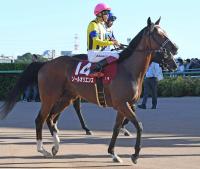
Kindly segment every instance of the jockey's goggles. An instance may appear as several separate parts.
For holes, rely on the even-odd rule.
[[[101,12],[103,16],[104,15],[107,15],[111,12],[109,10],[105,10]]]

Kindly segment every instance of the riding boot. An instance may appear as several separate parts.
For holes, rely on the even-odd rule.
[[[94,74],[94,73],[102,71],[102,70],[105,66],[109,64],[109,63],[106,58],[102,60],[94,64],[95,65],[91,67],[90,70],[90,74]]]

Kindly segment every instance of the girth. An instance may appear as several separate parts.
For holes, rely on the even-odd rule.
[[[103,83],[102,77],[98,78],[96,78],[96,82],[95,86],[96,90],[97,98],[98,105],[101,106],[106,107],[107,106],[105,97],[105,93]]]

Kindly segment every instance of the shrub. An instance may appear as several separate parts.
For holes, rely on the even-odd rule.
[[[195,86],[194,93],[195,96],[200,96],[200,79],[195,79],[194,82]]]
[[[170,91],[172,92],[172,96],[178,97],[183,96],[184,96],[185,86],[184,87],[184,82],[182,77],[178,77],[178,78],[173,81],[172,80],[171,87],[172,90]]]
[[[14,74],[16,75],[11,74],[7,74],[3,73],[4,74],[0,74],[0,100],[4,100],[6,97],[9,91],[12,89],[16,82],[18,77],[21,74]],[[0,70],[24,70],[26,68],[27,64],[21,63],[0,63]]]
[[[166,79],[159,81],[158,86],[158,96],[167,97],[172,96],[171,84],[174,79],[172,78],[166,78]]]
[[[167,78],[159,82],[158,89],[158,95],[162,97],[172,97],[189,96],[200,96],[200,79],[188,77],[184,77],[180,76],[179,77]]]

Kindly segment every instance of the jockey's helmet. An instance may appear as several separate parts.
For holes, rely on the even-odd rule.
[[[100,3],[96,5],[94,10],[94,14],[97,16],[99,14],[104,11],[110,11],[111,9],[108,5],[103,3]]]
[[[108,15],[108,21],[112,21],[112,22],[116,20],[117,18],[118,17],[114,16],[114,14],[110,12]]]

